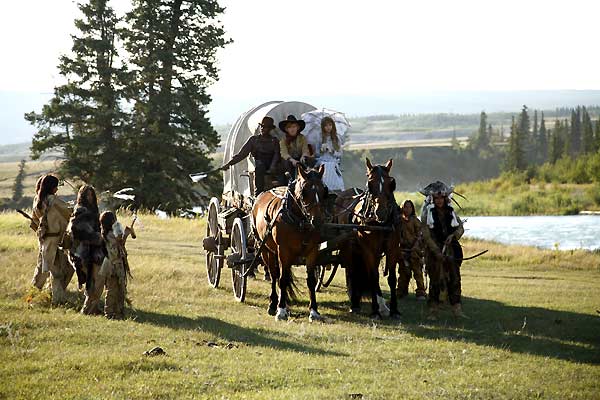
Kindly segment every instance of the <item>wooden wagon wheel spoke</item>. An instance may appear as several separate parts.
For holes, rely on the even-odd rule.
[[[231,246],[232,255],[235,255],[238,260],[245,260],[247,257],[247,249],[246,234],[243,222],[240,218],[236,218],[233,224],[231,234]],[[232,284],[234,296],[239,302],[243,302],[245,298],[247,283],[247,279],[245,275],[245,271],[249,266],[249,264],[243,264],[231,267],[232,275]]]
[[[224,253],[224,250],[222,246],[218,244],[220,238],[220,234],[218,225],[219,203],[218,199],[213,197],[210,201],[208,211],[206,231],[206,237],[214,240],[216,251],[206,251],[206,264],[208,281],[210,286],[217,288],[220,280],[220,273],[224,263],[223,257]]]

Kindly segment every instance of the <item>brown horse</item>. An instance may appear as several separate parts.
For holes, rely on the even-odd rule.
[[[361,297],[366,294],[371,296],[372,303],[372,317],[381,319],[381,312],[387,309],[381,295],[381,290],[379,286],[379,264],[383,254],[388,250],[390,233],[380,230],[366,231],[357,231],[355,240],[346,243],[341,246],[340,253],[346,272],[348,290],[351,302],[351,312],[359,312]],[[389,175],[393,163],[391,159],[384,165],[373,166],[367,157],[366,162],[368,182],[366,190],[359,195],[350,195],[357,190],[343,192],[336,201],[336,213],[339,223],[355,224],[379,227],[392,227],[399,211],[393,195],[395,188],[395,179]],[[396,318],[400,315],[396,310],[392,310],[392,317]]]
[[[321,166],[318,171],[312,170],[306,172],[298,165],[298,174],[292,189],[282,187],[262,193],[257,197],[252,210],[254,233],[257,239],[265,242],[260,255],[271,276],[271,292],[268,313],[275,316],[277,320],[287,320],[289,313],[287,309],[288,296],[294,298],[294,287],[292,267],[301,257],[305,257],[307,272],[307,283],[310,293],[309,316],[310,321],[321,319],[317,306],[315,290],[316,282],[315,266],[320,242],[319,225],[323,222],[325,201],[327,191],[321,180],[325,169]],[[279,297],[277,293],[276,284],[279,283]]]

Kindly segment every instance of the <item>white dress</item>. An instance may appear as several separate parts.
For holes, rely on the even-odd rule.
[[[325,169],[322,180],[329,189],[331,191],[344,191],[344,184],[341,172],[340,163],[342,152],[335,150],[331,139],[329,136],[326,141],[322,143],[319,149],[315,149],[317,158],[316,164],[317,166],[324,165]]]

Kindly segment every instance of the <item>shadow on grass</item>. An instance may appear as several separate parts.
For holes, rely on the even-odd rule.
[[[339,352],[325,350],[276,337],[277,336],[287,336],[277,331],[255,328],[244,327],[214,318],[210,317],[206,317],[190,318],[185,316],[177,315],[164,314],[137,309],[135,315],[135,322],[177,329],[199,330],[210,333],[227,341],[234,342],[243,343],[249,346],[272,347],[278,349],[319,355],[336,356],[345,356],[347,355]]]
[[[428,339],[442,339],[468,342],[515,352],[589,364],[600,364],[600,317],[593,315],[547,309],[538,307],[512,306],[496,301],[473,298],[463,298],[463,308],[470,319],[455,319],[448,308],[442,311],[438,322],[425,322],[425,306],[415,301],[414,296],[401,300],[399,305],[403,313],[402,321],[406,330],[416,336]]]

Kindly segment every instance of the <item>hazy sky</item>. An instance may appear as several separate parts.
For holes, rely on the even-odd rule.
[[[600,1],[573,0],[563,1],[491,0],[487,1],[445,0],[436,1],[360,0],[220,0],[227,9],[223,19],[228,35],[236,41],[220,53],[220,81],[210,89],[220,106],[228,100],[273,97],[288,99],[297,96],[390,95],[445,90],[600,89],[600,29]],[[78,12],[72,0],[20,0],[4,2],[0,22],[0,55],[0,91],[27,91],[48,94],[59,80],[56,70],[59,54],[69,50],[74,18]],[[128,0],[114,0],[110,3],[119,11],[128,9]]]

